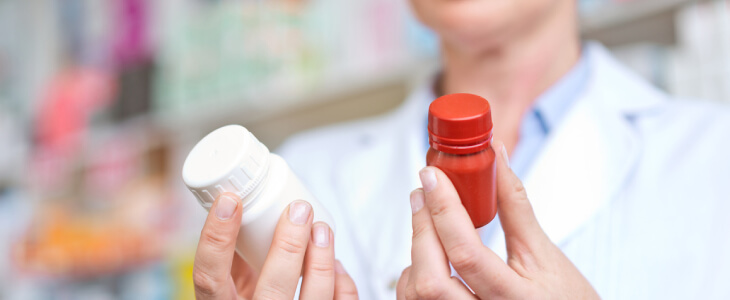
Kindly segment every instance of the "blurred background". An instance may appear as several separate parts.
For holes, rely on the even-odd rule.
[[[181,165],[189,150],[204,134],[230,122],[245,125],[272,150],[293,133],[319,126],[382,113],[399,105],[412,86],[438,68],[437,39],[411,16],[406,0],[154,0],[0,0],[0,299],[193,299],[192,268],[195,247],[206,214],[181,182]],[[679,97],[730,102],[730,0],[579,0],[582,36],[605,43],[624,62],[661,88]]]

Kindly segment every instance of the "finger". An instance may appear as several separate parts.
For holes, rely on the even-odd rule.
[[[311,205],[305,201],[298,200],[291,203],[281,216],[275,231],[271,246],[261,272],[254,294],[254,299],[293,299],[299,280],[312,225],[312,212]]]
[[[456,277],[451,277],[452,284],[457,287],[460,291],[460,295],[461,294],[465,296],[461,298],[467,299],[465,298],[477,299],[476,295],[458,278]]]
[[[332,232],[327,224],[322,222],[317,222],[312,227],[311,239],[308,245],[305,257],[303,275],[302,285],[300,293],[300,299],[332,299],[334,295],[335,275],[333,237]]]
[[[425,196],[422,189],[416,189],[410,195],[412,211],[413,235],[411,255],[412,265],[406,290],[410,295],[406,298],[431,299],[460,299],[463,295],[463,284],[456,285],[449,280],[451,273],[447,258],[434,226],[428,209],[423,209],[425,205]]]
[[[437,281],[421,281],[415,277],[425,278],[424,277],[415,275],[412,267],[408,267],[402,274],[397,287],[397,299],[475,299],[474,294],[470,291],[468,287],[457,278],[453,277],[444,278]]]
[[[508,291],[506,287],[514,287],[519,286],[520,277],[512,270],[493,252],[483,245],[465,209],[461,203],[457,192],[451,182],[445,174],[436,167],[426,167],[419,173],[423,186],[426,205],[428,209],[438,236],[449,260],[454,268],[470,287],[479,295],[492,295],[496,293],[500,295]]]
[[[396,291],[397,299],[400,300],[405,300],[406,298],[406,290],[409,280],[410,274],[412,267],[410,266],[403,271],[399,279],[398,279]]]
[[[535,216],[523,185],[520,180],[509,167],[508,157],[503,142],[495,141],[492,146],[497,156],[497,191],[498,211],[500,219],[508,244],[518,242],[522,243],[525,245],[538,241],[544,241],[547,237],[542,230]]]
[[[422,209],[425,205],[425,196],[423,190],[419,188],[415,190],[410,194],[410,198],[413,215],[412,220],[413,233],[411,255],[413,270],[414,274],[430,274],[437,275],[441,280],[450,277],[451,273],[447,258],[435,229],[428,209]]]
[[[442,247],[435,230],[428,209],[424,210],[425,198],[423,189],[416,189],[411,194],[411,205],[413,214],[413,229],[412,260],[414,265],[405,269],[401,275],[397,287],[397,299],[417,299],[424,298],[428,299],[449,298],[459,299],[474,296],[460,281],[449,280],[451,272]]]
[[[243,259],[238,253],[233,254],[233,259],[231,269],[231,275],[235,286],[237,291],[237,294],[245,299],[250,299],[253,294],[258,276],[255,272]]]
[[[451,270],[445,253],[435,229],[428,209],[422,209],[425,205],[425,196],[423,190],[419,188],[413,191],[410,195],[410,200],[413,214],[412,219],[413,234],[412,238],[411,257],[412,263],[411,282],[422,284],[436,284],[433,282],[443,282],[451,276]]]
[[[335,285],[335,291],[334,300],[353,300],[358,299],[358,294],[356,286],[354,281],[348,274],[339,260],[335,260],[335,270],[336,274]]]
[[[222,194],[215,202],[210,210],[201,234],[195,256],[193,272],[193,280],[197,299],[219,299],[235,297],[235,288],[232,284],[230,272],[235,248],[235,241],[240,227],[242,211],[240,207],[238,198],[232,194]]]
[[[520,274],[528,278],[532,277],[530,270],[540,270],[548,276],[556,276],[554,272],[548,270],[559,270],[560,276],[576,288],[574,298],[585,299],[596,299],[600,298],[587,280],[558,247],[553,244],[539,225],[522,183],[509,167],[509,159],[503,143],[495,142],[492,146],[498,157],[497,162],[497,187],[498,211],[505,236],[509,258],[509,264]]]

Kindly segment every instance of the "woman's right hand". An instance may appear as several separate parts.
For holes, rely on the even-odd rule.
[[[334,257],[334,238],[331,230],[325,223],[319,222],[314,225],[311,204],[298,200],[289,205],[280,218],[274,235],[272,244],[260,274],[256,274],[234,250],[236,237],[240,227],[242,211],[240,202],[236,196],[231,194],[223,194],[214,203],[209,213],[202,231],[196,253],[193,271],[196,298],[201,299],[293,299],[301,274],[303,278],[299,299],[357,299],[357,292],[354,282],[345,271],[341,264]]]

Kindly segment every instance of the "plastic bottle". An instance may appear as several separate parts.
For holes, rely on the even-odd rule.
[[[427,165],[438,167],[449,177],[457,191],[462,202],[476,228],[482,227],[493,220],[497,212],[496,191],[496,174],[495,153],[491,147],[492,135],[492,129],[491,110],[488,101],[476,95],[462,93],[442,96],[431,103],[428,116],[428,131],[430,148],[427,153]]]
[[[310,203],[312,207],[314,222],[323,221],[334,231],[335,225],[330,214],[306,189],[280,156],[273,154],[246,129],[238,125],[228,125],[213,131],[196,144],[187,157],[183,166],[182,175],[184,182],[203,207],[208,211],[218,195],[227,192],[235,193],[242,201],[243,215],[240,229],[236,242],[236,250],[253,269],[260,272],[271,244],[276,225],[285,208],[294,200],[304,200]]]

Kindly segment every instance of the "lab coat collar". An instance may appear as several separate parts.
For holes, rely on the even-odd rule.
[[[669,97],[666,93],[647,83],[646,79],[642,78],[614,58],[604,46],[596,42],[586,42],[585,52],[592,66],[591,79],[584,98],[595,97],[590,100],[614,113],[629,115],[645,112],[660,107]]]
[[[642,144],[629,119],[658,107],[668,98],[665,94],[650,85],[616,61],[602,45],[589,41],[584,49],[591,66],[590,79],[583,93],[565,115],[565,119],[555,127],[525,178],[524,184],[540,225],[553,242],[560,245],[615,198],[630,178],[631,172],[637,163]],[[411,169],[414,175],[411,179],[413,186],[420,186],[416,173],[424,164],[425,151],[422,141],[424,119],[427,112],[427,100],[431,86],[429,82],[414,91],[397,113],[410,133],[409,149],[418,157],[411,160]],[[487,230],[489,236],[483,236],[484,242],[501,257],[506,258],[506,250],[503,230]]]
[[[628,182],[637,163],[643,145],[630,119],[660,106],[667,97],[616,61],[605,48],[595,43],[589,43],[587,54],[593,68],[588,87],[547,141],[543,149],[525,179],[525,187],[540,225],[553,242],[560,246],[565,242],[588,221],[613,200],[620,196],[620,192]]]

